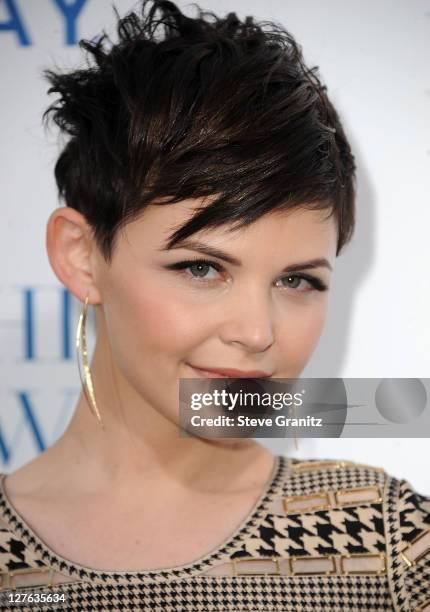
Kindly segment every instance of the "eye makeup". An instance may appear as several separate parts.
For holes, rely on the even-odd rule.
[[[221,273],[225,271],[224,267],[217,262],[211,260],[200,258],[194,259],[187,259],[164,266],[166,269],[183,272],[189,267],[201,265],[214,268],[217,272]],[[312,289],[318,291],[325,291],[329,289],[326,283],[316,276],[299,272],[291,272],[280,278],[297,278],[308,282]],[[217,279],[212,279],[186,274],[186,275],[192,282],[203,283],[211,283]],[[288,288],[285,284],[283,287]],[[296,290],[293,286],[291,289]],[[296,291],[301,293],[302,291]]]

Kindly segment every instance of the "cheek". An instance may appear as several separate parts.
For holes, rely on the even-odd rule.
[[[143,296],[140,302],[139,316],[136,322],[141,340],[141,346],[145,351],[149,351],[153,354],[161,353],[174,355],[185,351],[192,342],[196,326],[193,308],[187,308],[186,304],[174,298],[170,299],[164,295]]]
[[[196,331],[195,312],[179,299],[176,293],[158,289],[156,285],[147,282],[143,284],[144,289],[131,289],[127,292],[121,291],[121,301],[115,301],[111,304],[109,320],[110,334],[112,341],[115,345],[115,354],[121,357],[122,366],[127,362],[127,368],[133,367],[133,363],[137,363],[148,372],[155,369],[161,373],[166,367],[166,357],[181,358],[186,352],[188,347],[192,345]],[[153,287],[149,291],[146,287]],[[172,362],[173,369],[176,363]]]
[[[281,363],[286,364],[284,369],[288,372],[282,375],[286,377],[295,377],[303,370],[309,360],[317,345],[325,324],[327,312],[327,300],[324,296],[318,303],[307,309],[302,309],[291,315],[289,319],[285,321],[280,337],[279,345],[281,356]]]

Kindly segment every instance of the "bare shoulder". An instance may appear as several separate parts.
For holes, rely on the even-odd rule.
[[[29,498],[35,498],[39,493],[43,495],[49,484],[54,485],[59,478],[59,474],[61,469],[58,459],[58,454],[54,446],[49,448],[19,468],[5,475],[4,487],[7,494],[10,499]]]
[[[23,519],[30,528],[38,529],[43,526],[43,533],[48,532],[50,521],[52,525],[50,516],[58,514],[62,498],[61,491],[66,488],[66,479],[61,479],[61,465],[58,465],[55,449],[50,448],[45,451],[21,467],[10,473],[3,474],[1,500],[3,521],[7,518],[11,528],[15,527],[14,518]]]

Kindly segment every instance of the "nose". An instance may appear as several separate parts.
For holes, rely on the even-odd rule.
[[[270,297],[256,291],[251,294],[236,296],[234,302],[231,295],[232,300],[223,310],[223,322],[221,328],[221,338],[225,344],[237,343],[249,351],[256,352],[261,352],[266,350],[273,344],[275,336],[274,333],[274,305]]]

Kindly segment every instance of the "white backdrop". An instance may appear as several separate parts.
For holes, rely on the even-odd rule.
[[[430,2],[421,0],[349,0],[265,0],[201,0],[200,6],[223,14],[234,9],[241,18],[250,13],[261,19],[273,19],[285,25],[303,46],[306,63],[316,65],[343,120],[358,162],[358,219],[355,237],[337,261],[331,291],[329,316],[324,336],[302,376],[359,377],[430,377],[429,347],[430,257],[429,243],[430,81],[427,62],[430,55]],[[0,295],[0,471],[11,472],[54,442],[70,419],[80,385],[74,351],[74,336],[81,304],[66,292],[51,270],[45,250],[46,221],[57,203],[53,167],[60,148],[55,132],[44,134],[40,116],[52,100],[46,93],[48,85],[41,77],[42,68],[58,66],[70,70],[85,61],[76,41],[96,36],[103,28],[114,35],[115,18],[110,1],[91,0],[0,0],[0,186],[1,190]],[[298,451],[281,440],[263,440],[271,449],[304,457],[337,457],[380,465],[396,476],[407,478],[421,492],[430,494],[430,476],[425,467],[429,439],[301,439]],[[121,14],[140,3],[127,0],[114,1]],[[177,2],[186,14],[194,14],[191,3]]]

